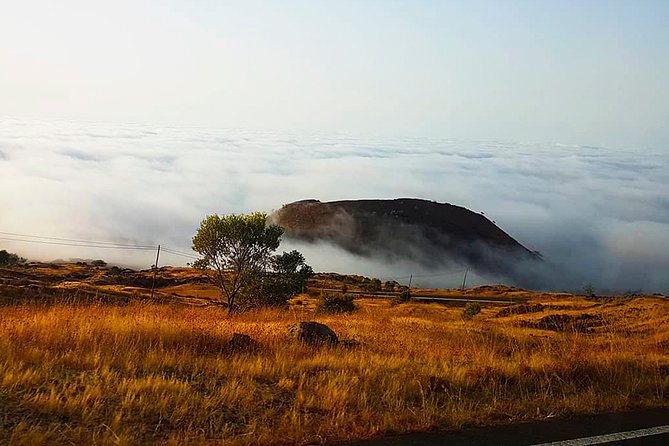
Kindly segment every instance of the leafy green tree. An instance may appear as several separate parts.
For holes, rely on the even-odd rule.
[[[372,278],[366,286],[366,289],[370,292],[376,292],[381,291],[382,285],[381,281],[377,278]]]
[[[27,260],[13,253],[11,253],[5,250],[0,250],[0,265],[5,266],[15,265],[25,263]]]
[[[313,274],[312,268],[306,264],[303,255],[298,251],[295,250],[274,256],[270,260],[270,269],[265,272],[258,272],[251,277],[248,285],[242,292],[240,297],[244,306],[285,306],[290,298],[304,290],[308,280]]]
[[[257,276],[267,269],[272,259],[272,253],[278,248],[283,231],[280,226],[268,224],[266,213],[257,212],[250,214],[211,215],[202,220],[199,228],[192,240],[192,249],[203,256],[192,265],[206,272],[209,276],[220,288],[227,299],[229,313],[235,312],[235,300],[242,290],[253,282]]]

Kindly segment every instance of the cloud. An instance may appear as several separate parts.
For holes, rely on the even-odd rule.
[[[554,289],[578,289],[590,283],[595,289],[669,291],[669,197],[669,156],[661,150],[611,149],[588,146],[414,138],[354,138],[347,136],[82,123],[0,120],[0,231],[59,237],[169,246],[186,252],[200,220],[208,214],[275,210],[285,203],[312,197],[323,201],[343,199],[415,197],[456,204],[484,214],[524,245],[543,254],[550,271],[527,271],[540,279],[539,286]],[[303,247],[308,259],[318,270],[335,270],[382,276],[433,275],[422,280],[453,285],[462,278],[447,279],[449,271],[426,271],[415,265],[387,264],[351,257],[331,247]],[[61,257],[102,258],[139,267],[148,267],[154,262],[152,252],[123,252],[0,241],[2,245],[25,256],[46,259]],[[181,264],[186,258],[164,256],[165,263]],[[479,277],[481,283],[505,278]]]

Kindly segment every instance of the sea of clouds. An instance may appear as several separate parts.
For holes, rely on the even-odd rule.
[[[444,139],[353,137],[343,135],[301,134],[51,121],[45,122],[0,119],[0,233],[0,247],[33,259],[94,258],[145,269],[155,261],[152,251],[124,251],[11,241],[8,233],[162,246],[189,252],[190,241],[203,217],[212,213],[271,212],[286,203],[311,197],[323,201],[346,199],[416,197],[460,205],[484,214],[529,249],[541,251],[552,273],[541,273],[541,288],[575,291],[591,284],[597,291],[624,291],[669,292],[669,149],[620,149],[527,142],[469,141]],[[285,249],[300,248],[315,269],[402,279],[413,272],[417,284],[455,286],[463,279],[458,271],[429,270],[410,263],[385,264],[351,256],[331,246],[284,244]],[[160,264],[180,265],[191,259],[164,253]],[[503,281],[474,275],[467,283]]]

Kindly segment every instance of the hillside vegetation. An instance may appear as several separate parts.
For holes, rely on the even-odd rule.
[[[669,393],[669,302],[661,296],[591,299],[582,296],[543,294],[493,287],[486,292],[524,294],[524,303],[507,306],[486,306],[470,320],[462,318],[462,307],[409,302],[397,305],[389,299],[356,298],[357,312],[333,315],[315,312],[317,297],[297,296],[289,308],[248,312],[228,317],[222,307],[208,304],[217,296],[188,269],[162,270],[159,293],[152,302],[139,278],[150,274],[125,272],[124,284],[111,283],[109,269],[73,265],[57,266],[40,265],[0,271],[0,395],[0,444],[319,444],[415,430],[447,429],[652,406],[666,406]],[[342,347],[306,347],[287,335],[289,326],[308,319],[325,323],[347,342]],[[259,344],[245,352],[230,347],[233,333],[249,334]]]

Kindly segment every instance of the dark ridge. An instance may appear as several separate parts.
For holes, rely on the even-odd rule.
[[[483,273],[510,275],[519,261],[539,261],[540,255],[526,248],[483,215],[452,204],[409,198],[390,200],[353,200],[326,202],[315,200],[304,200],[285,205],[272,215],[273,222],[285,227],[285,237],[309,242],[326,241],[341,247],[354,254],[390,261],[409,260],[435,269],[455,264],[467,265]]]

